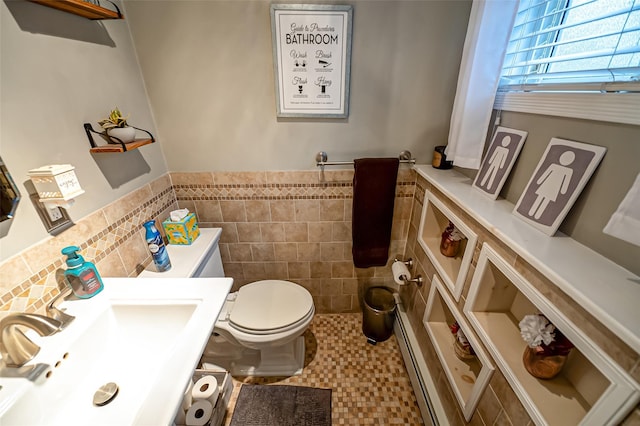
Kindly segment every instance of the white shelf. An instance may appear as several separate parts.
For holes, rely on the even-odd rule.
[[[469,422],[477,406],[478,402],[494,371],[494,367],[489,358],[477,340],[473,332],[438,278],[434,275],[423,323],[433,343],[434,347],[466,419]],[[450,325],[457,322],[474,350],[476,357],[471,360],[461,360],[456,356],[453,346],[455,338],[450,329]]]
[[[514,205],[506,200],[491,200],[471,187],[472,180],[453,170],[438,170],[429,165],[417,165],[413,168],[431,184],[465,211],[536,269],[550,280],[577,303],[592,314],[615,334],[640,354],[640,317],[637,306],[640,299],[640,277],[623,268],[583,245],[559,233],[554,237],[550,237],[514,216],[512,212]]]
[[[477,239],[477,235],[461,220],[454,214],[439,200],[427,190],[425,197],[418,236],[418,241],[427,254],[446,285],[453,295],[457,302],[460,298],[466,277],[473,255]],[[441,235],[451,221],[455,226],[465,237],[461,242],[458,254],[454,257],[445,256],[440,251]]]
[[[465,314],[535,423],[540,425],[617,424],[640,401],[640,391],[629,376],[623,371],[568,319],[561,313],[487,244],[484,243],[464,308]],[[543,313],[575,346],[560,374],[552,380],[541,380],[532,376],[526,371],[522,359],[526,344],[520,335],[519,322],[525,315]]]

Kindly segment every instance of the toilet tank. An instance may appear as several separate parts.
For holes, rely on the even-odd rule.
[[[160,273],[156,272],[152,261],[138,277],[223,277],[225,276],[218,243],[222,232],[222,228],[200,228],[200,236],[190,245],[179,245],[167,244],[167,250],[173,267],[168,271]]]

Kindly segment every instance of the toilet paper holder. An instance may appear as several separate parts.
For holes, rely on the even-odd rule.
[[[405,285],[412,283],[414,283],[419,287],[421,287],[423,283],[423,279],[421,275],[418,274],[418,275],[413,278],[408,278],[404,275],[401,276],[401,279],[404,281]],[[403,263],[407,266],[408,270],[411,270],[413,267],[413,259],[411,258],[405,261],[396,258],[395,257],[394,262],[398,262]]]

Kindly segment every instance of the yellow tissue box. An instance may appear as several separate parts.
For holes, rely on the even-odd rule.
[[[169,218],[162,222],[169,244],[184,245],[189,245],[196,240],[200,233],[197,220],[194,213],[190,213],[184,218],[178,222],[171,221]]]

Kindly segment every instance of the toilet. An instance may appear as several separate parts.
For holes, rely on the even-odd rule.
[[[223,367],[233,375],[286,376],[301,374],[304,365],[305,347],[303,334],[313,319],[315,308],[311,294],[303,287],[295,283],[281,280],[263,280],[244,285],[236,292],[229,294],[215,324],[213,333],[204,350],[202,361]],[[199,237],[190,245],[167,245],[172,266],[171,270],[161,273],[155,272],[152,263],[138,276],[143,277],[223,277],[224,273],[218,243],[221,233],[221,228],[203,228]]]
[[[277,280],[265,280],[247,284],[228,297],[214,328],[214,333],[206,347],[203,356],[203,361],[220,365],[235,375],[283,376],[301,374],[304,362],[304,354],[305,350],[303,334],[313,318],[315,310],[311,295],[306,289],[294,283]]]

